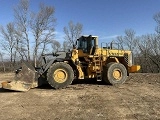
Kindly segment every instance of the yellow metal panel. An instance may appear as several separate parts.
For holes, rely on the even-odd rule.
[[[72,55],[71,59],[75,62],[76,59],[78,59],[78,50],[74,49],[73,48],[71,55],[72,53]]]
[[[102,55],[107,57],[112,56],[116,56],[119,57],[117,56],[121,57],[125,55],[123,54],[126,53],[130,54],[131,52],[132,51],[124,50],[111,49],[107,49],[100,48],[96,49],[95,54],[96,55]]]
[[[77,61],[75,60],[78,59],[79,51],[77,49],[73,49],[72,52],[72,57],[71,58],[73,62]],[[80,79],[84,79],[84,74],[80,65],[79,63],[77,66],[76,64],[77,69],[79,73],[78,79],[79,78]]]
[[[78,50],[78,56],[81,57],[85,57],[89,55],[87,53],[83,53],[83,50]]]

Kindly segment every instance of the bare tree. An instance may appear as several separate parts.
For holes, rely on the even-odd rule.
[[[139,54],[138,56],[140,64],[141,64],[142,72],[160,72],[160,45],[158,37],[156,34],[150,34],[146,35],[142,35],[141,38],[140,36],[137,42]]]
[[[14,56],[16,56],[14,58],[16,59],[18,55],[18,59],[27,60],[28,60],[27,52],[28,54],[28,52],[25,46],[25,43],[27,43],[23,40],[23,36],[21,31],[19,30],[21,29],[15,28],[15,50],[16,48],[15,52]]]
[[[22,38],[21,41],[22,39],[24,44],[25,43],[27,47],[26,50],[27,48],[27,55],[24,56],[27,56],[27,60],[31,61],[30,60],[30,47],[29,32],[29,23],[30,19],[29,14],[30,14],[29,9],[29,0],[20,0],[19,4],[15,7],[14,12],[15,22],[18,30],[19,34],[17,34],[18,39]],[[22,48],[23,50],[26,48]],[[25,53],[24,50],[23,53]]]
[[[63,41],[63,45],[62,43],[63,47],[62,45],[63,48],[61,48],[65,51],[68,51],[68,42],[67,41]]]
[[[154,17],[153,17],[157,24],[157,25],[156,29],[155,29],[159,36],[160,36],[160,12],[156,14],[155,13]]]
[[[41,4],[40,7],[40,9],[38,13],[32,13],[31,18],[31,23],[30,21],[31,28],[34,38],[35,42],[34,53],[35,65],[36,67],[36,60],[38,56],[38,51],[40,46],[43,44],[43,47],[46,47],[46,45],[52,41],[54,37],[54,32],[55,20],[56,22],[54,15],[54,11],[55,13],[54,7],[50,6],[46,6],[43,4]],[[43,49],[42,51],[44,51],[44,48]]]
[[[151,47],[150,51],[150,55],[148,56],[150,60],[151,60],[154,65],[155,67],[156,65],[157,71],[158,72],[160,72],[160,43],[159,36],[156,34],[151,34],[150,37],[150,43],[149,43]]]
[[[127,49],[133,51],[131,52],[135,52],[135,50],[137,46],[136,47],[137,40],[137,36],[134,35],[136,34],[135,31],[132,29],[126,29],[125,31],[125,35],[123,36],[119,36],[118,35],[117,40],[120,44],[120,48],[123,49]]]
[[[61,45],[58,41],[53,41],[52,44],[53,52],[59,51],[61,48],[60,49]]]
[[[70,46],[72,46],[76,43],[75,42],[81,35],[83,27],[83,25],[79,23],[74,24],[71,20],[70,22],[69,22],[67,27],[64,27],[64,31],[65,35],[64,39],[67,41]]]
[[[150,69],[151,71],[151,68],[149,68],[150,61],[148,56],[150,53],[149,54],[150,50],[150,46],[149,42],[151,41],[148,40],[148,36],[142,35],[144,36],[139,37],[138,41],[137,42],[139,53],[138,57],[139,61],[140,65],[141,63],[141,68],[142,72],[146,72]]]
[[[4,55],[1,51],[0,53],[0,57],[3,68],[3,72],[7,71],[6,70],[5,63],[4,65],[3,55]]]
[[[120,49],[122,49],[123,51],[124,47],[124,41],[123,36],[117,36],[117,38],[116,38],[118,42],[120,45]]]
[[[54,33],[52,32],[47,32],[49,33],[45,35],[42,41],[42,45],[41,43],[42,49],[41,54],[44,54],[45,51],[48,51],[48,46],[47,48],[48,44],[52,44],[52,41],[56,41],[54,39]]]
[[[13,60],[13,56],[15,44],[15,35],[14,37],[15,33],[14,30],[15,32],[14,24],[12,23],[8,23],[5,29],[2,25],[0,29],[2,40],[1,44],[3,49],[7,52],[8,52],[10,56],[10,61],[12,65]]]
[[[137,37],[135,36],[136,32],[134,30],[130,29],[126,29],[125,32],[125,36],[119,36],[118,35],[117,40],[120,44],[120,47],[123,49],[127,49],[133,51],[134,51],[135,47],[136,47]]]
[[[129,48],[129,50],[133,51],[136,45],[136,38],[135,34],[136,34],[134,30],[132,29],[128,29],[126,30],[125,31],[124,41],[125,45]]]

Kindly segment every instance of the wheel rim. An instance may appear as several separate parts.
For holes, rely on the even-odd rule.
[[[122,76],[122,74],[121,70],[118,69],[114,69],[113,73],[113,77],[117,80],[121,80]]]
[[[53,73],[53,77],[56,82],[61,83],[65,82],[67,80],[68,76],[67,72],[63,69],[58,69]]]

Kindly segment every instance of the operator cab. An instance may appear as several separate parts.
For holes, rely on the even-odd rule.
[[[82,36],[78,39],[77,40],[77,48],[79,51],[83,51],[82,52],[90,55],[91,53],[91,55],[94,54],[95,50],[98,46],[98,36],[94,36],[88,35],[90,36]]]

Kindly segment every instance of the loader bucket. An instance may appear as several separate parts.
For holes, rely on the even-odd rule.
[[[37,80],[35,68],[28,63],[27,62],[23,62],[20,69],[17,69],[15,75],[14,80],[7,82],[3,82],[2,84],[2,88],[11,90],[20,91],[27,91],[31,88],[37,87],[38,85],[38,80]]]

